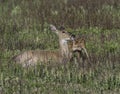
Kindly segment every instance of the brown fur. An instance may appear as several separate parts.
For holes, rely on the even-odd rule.
[[[73,44],[72,44],[72,50],[73,52],[77,52],[78,53],[78,58],[80,58],[81,57],[82,59],[86,58],[89,59],[89,56],[87,50],[86,50],[86,43],[85,43],[85,39],[84,38],[80,38],[80,37],[74,39],[73,42],[72,42]],[[70,44],[67,45],[71,46]],[[83,53],[83,52],[85,52]],[[69,43],[69,42],[68,42]],[[84,54],[85,53],[85,54]]]
[[[81,51],[81,49],[85,49],[85,42],[83,40],[79,39],[71,40],[71,36],[65,31],[60,31],[56,29],[56,28],[52,26],[51,29],[52,27],[52,31],[54,31],[58,36],[59,37],[60,49],[52,51],[44,50],[31,50],[23,52],[13,57],[11,60],[16,62],[17,63],[22,64],[23,68],[24,67],[32,65],[35,65],[39,63],[40,61],[40,63],[55,62],[59,62],[61,63],[65,61],[63,60],[65,60],[69,61],[72,56],[72,54],[73,52],[78,50]]]
[[[26,51],[17,55],[12,58],[12,60],[19,64],[22,64],[23,67],[37,65],[35,64],[41,63],[56,62],[62,62],[62,57],[59,50],[54,51],[40,50],[28,50],[30,51]]]
[[[23,52],[17,55],[12,58],[12,61],[15,61],[17,63],[22,64],[23,68],[24,67],[31,65],[35,65],[39,62],[41,62],[46,63],[51,61],[52,62],[62,62],[65,60],[63,59],[69,60],[70,56],[71,50],[68,49],[67,40],[70,39],[70,35],[65,31],[64,30],[62,31],[57,30],[56,27],[52,26],[51,25],[51,30],[57,34],[59,38],[60,48],[60,49],[54,51],[40,50],[31,50]],[[71,47],[70,49],[72,49]]]
[[[71,37],[68,32],[63,29],[60,30],[56,29],[56,27],[52,25],[50,25],[50,27],[52,31],[53,32],[58,36],[59,40],[59,44],[61,51],[62,56],[63,56],[67,58],[69,57],[69,52],[68,47],[67,40],[71,40]]]
[[[11,60],[19,64],[22,64],[23,67],[31,66],[35,65],[39,63],[46,63],[51,62],[60,63],[64,63],[64,60],[68,61],[71,59],[69,58],[63,57],[61,53],[61,50],[59,49],[57,50],[52,50],[54,51],[46,50],[31,50],[23,52],[13,57]],[[69,48],[70,50],[68,51],[73,51],[71,49],[73,48]],[[71,54],[73,53],[71,52],[70,52]],[[72,47],[71,45],[70,47]]]

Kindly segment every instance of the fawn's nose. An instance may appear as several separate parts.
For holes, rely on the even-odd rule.
[[[73,47],[73,51],[77,51],[75,50],[80,51],[83,49],[80,47]]]

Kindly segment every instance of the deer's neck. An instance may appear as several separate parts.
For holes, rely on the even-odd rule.
[[[65,39],[59,39],[60,46],[60,50],[63,57],[69,58],[69,52],[70,52],[68,48],[67,40]]]

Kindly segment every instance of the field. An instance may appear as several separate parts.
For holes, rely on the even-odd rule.
[[[33,0],[1,0],[0,3],[0,94],[120,94],[120,9],[119,0],[73,0],[75,1],[69,0],[40,0],[42,1],[37,0],[31,1]],[[71,62],[66,62],[66,65],[61,64],[53,66],[51,61],[51,65],[44,64],[40,64],[34,67],[26,68],[22,68],[21,65],[18,65],[13,62],[8,62],[11,57],[23,51],[30,50],[38,49],[45,50],[54,50],[59,48],[58,37],[48,29],[50,24],[54,24],[58,27],[61,25],[65,26],[67,31],[73,34],[78,35],[85,37],[86,43],[86,47],[90,56],[90,64],[86,61],[83,66],[77,66],[79,65],[77,61]]]

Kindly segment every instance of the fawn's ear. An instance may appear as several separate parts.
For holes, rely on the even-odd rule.
[[[51,24],[50,27],[51,31],[58,31],[55,26]]]
[[[85,39],[83,37],[80,41],[80,42],[85,44]]]

